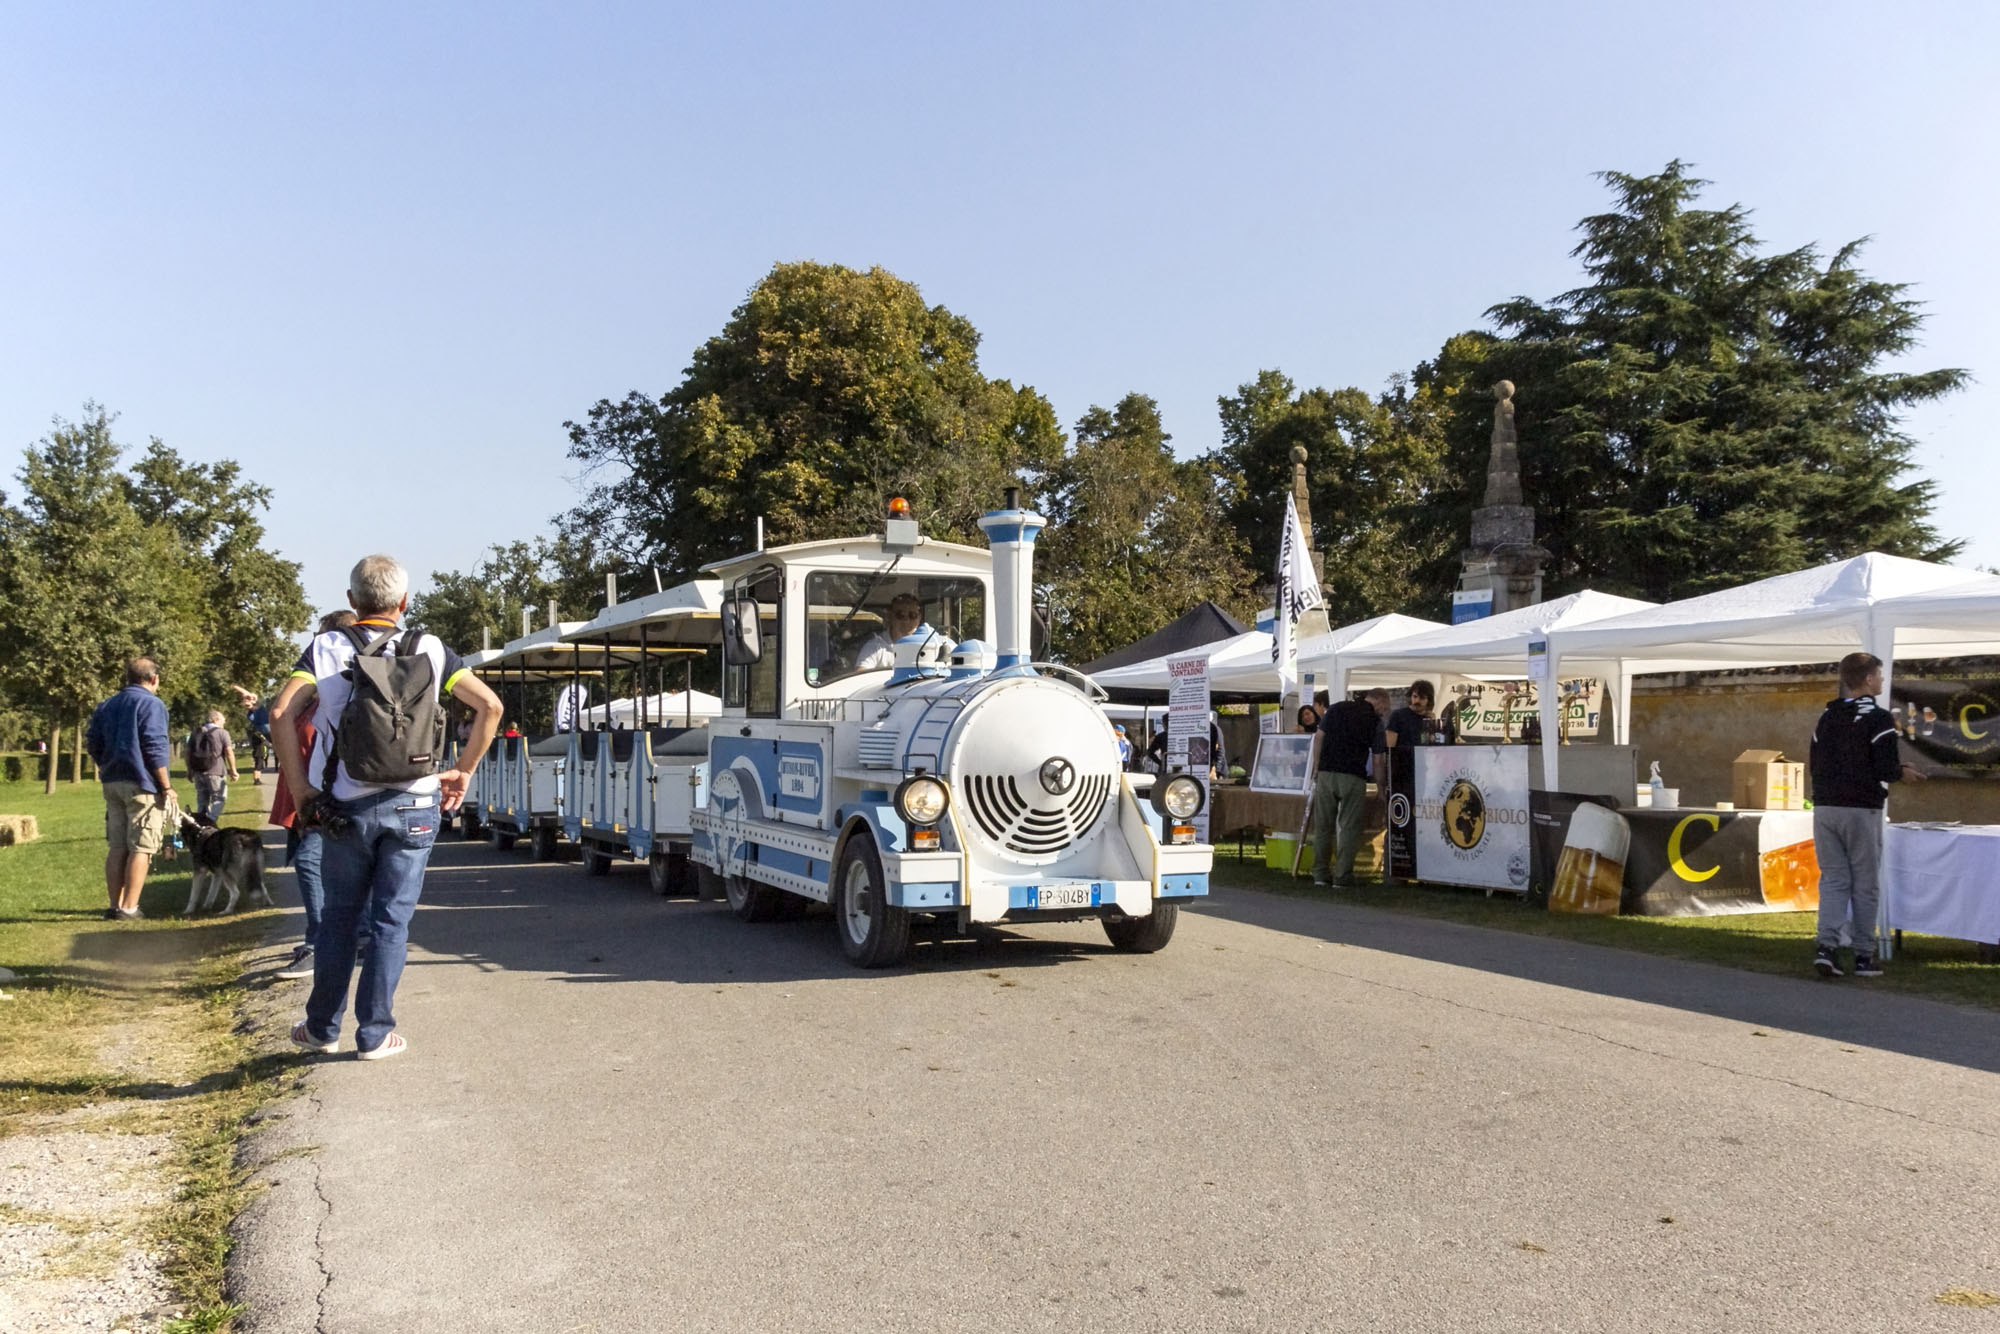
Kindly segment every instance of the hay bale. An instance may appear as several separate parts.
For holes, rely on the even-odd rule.
[[[0,814],[0,847],[32,841],[39,837],[37,819],[31,815],[14,815]]]

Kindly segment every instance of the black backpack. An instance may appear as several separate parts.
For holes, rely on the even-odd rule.
[[[189,741],[188,754],[191,762],[204,768],[222,758],[221,741],[221,729],[205,724],[197,730]]]
[[[431,659],[418,651],[422,632],[390,630],[372,639],[364,628],[350,625],[341,629],[357,647],[357,656],[343,675],[351,684],[350,696],[340,715],[328,760],[325,787],[330,789],[337,765],[343,765],[354,782],[373,785],[404,784],[435,773],[444,748],[445,716]],[[387,651],[390,639],[402,635],[392,654]]]

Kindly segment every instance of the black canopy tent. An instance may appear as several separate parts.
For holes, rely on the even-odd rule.
[[[1129,665],[1223,641],[1245,634],[1249,629],[1212,601],[1203,601],[1168,625],[1139,640],[1082,666],[1079,670],[1089,674]]]

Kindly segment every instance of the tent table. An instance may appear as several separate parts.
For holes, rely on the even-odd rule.
[[[1210,816],[1210,838],[1221,838],[1247,830],[1292,832],[1297,829],[1305,808],[1305,797],[1301,795],[1255,792],[1246,787],[1218,784],[1212,790],[1213,805]]]
[[[1890,824],[1885,832],[1882,878],[1885,920],[1891,929],[1916,931],[1991,945],[2000,941],[2000,826]]]
[[[1630,832],[1620,912],[1625,915],[1692,916],[1813,910],[1818,904],[1818,869],[1812,841],[1812,815],[1806,811],[1624,808],[1619,811]]]
[[[1295,834],[1305,812],[1306,798],[1302,795],[1254,792],[1245,786],[1218,784],[1211,790],[1210,837],[1212,844],[1234,835],[1239,837],[1239,855],[1241,836],[1254,830],[1260,836],[1267,832]],[[1355,868],[1365,874],[1373,874],[1381,864],[1380,847],[1387,819],[1376,787],[1370,784],[1365,801],[1361,846]],[[1310,829],[1306,830],[1309,850],[1299,864],[1302,875],[1310,865]]]

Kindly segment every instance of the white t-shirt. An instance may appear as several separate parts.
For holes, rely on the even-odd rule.
[[[302,654],[291,676],[314,681],[317,698],[314,748],[308,760],[308,783],[320,788],[342,714],[350,696],[351,684],[343,674],[358,654],[357,646],[344,631],[333,631],[315,637]],[[402,784],[368,785],[351,779],[344,763],[339,767],[331,795],[337,800],[350,800],[388,790],[427,793],[438,791],[438,779],[434,774]],[[419,653],[429,658],[441,691],[447,694],[465,669],[461,658],[432,635],[422,634],[418,646]],[[392,627],[389,622],[377,620],[356,623],[371,641]],[[393,653],[400,644],[401,629],[383,653]]]
[[[855,670],[860,671],[894,668],[896,664],[895,653],[895,640],[885,631],[876,631],[857,649]],[[933,629],[930,636],[941,642],[940,661],[948,658],[956,643]],[[919,629],[929,628],[921,625]]]

